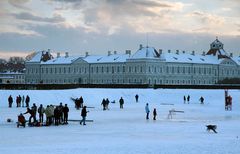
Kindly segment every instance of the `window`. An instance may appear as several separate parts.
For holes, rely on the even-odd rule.
[[[125,66],[123,66],[123,72],[125,72]]]

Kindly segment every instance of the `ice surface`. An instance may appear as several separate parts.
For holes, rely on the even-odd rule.
[[[178,89],[87,89],[79,88],[81,89],[63,90],[0,90],[1,101],[0,102],[0,151],[2,154],[21,153],[27,154],[44,153],[54,154],[61,153],[65,153],[114,154],[118,153],[125,154],[131,153],[144,154],[148,153],[181,154],[240,154],[240,90],[229,90],[229,94],[233,97],[233,111],[224,111],[224,90],[200,90]],[[69,119],[80,119],[80,110],[76,110],[73,103],[69,98],[83,96],[85,105],[96,107],[90,108],[87,119],[93,119],[94,123],[88,123],[85,127],[76,122],[71,122],[67,125],[44,127],[36,127],[16,128],[17,115],[21,112],[25,112],[27,108],[17,108],[14,100],[13,108],[8,109],[7,97],[11,94],[15,101],[16,95],[29,95],[31,99],[30,104],[35,103],[39,106],[39,104],[53,104],[57,105],[61,102],[69,104],[70,110]],[[102,111],[101,102],[103,98],[107,98],[111,101],[115,100],[116,104],[110,103],[110,111]],[[206,131],[206,124],[213,124],[217,125],[218,134]],[[173,115],[173,119],[167,119],[168,111],[174,108],[176,110],[181,110],[185,113],[177,113]],[[145,111],[144,107],[148,102],[151,112],[149,121],[145,119]],[[191,95],[190,104],[183,104],[183,95]],[[152,114],[153,108],[157,108],[158,117],[156,121],[152,121]],[[118,101],[121,96],[125,99],[124,109],[120,109]],[[205,104],[201,106],[199,99],[202,95],[205,99]],[[140,102],[136,103],[134,97],[138,93]],[[9,123],[5,122],[9,117],[15,122]]]

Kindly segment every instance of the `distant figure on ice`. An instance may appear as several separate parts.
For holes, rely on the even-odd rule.
[[[232,108],[232,97],[230,95],[226,97],[225,110],[230,110],[231,112]]]
[[[43,116],[45,112],[45,109],[41,103],[39,109],[38,107],[39,120],[40,123],[43,123]]]
[[[150,111],[148,104],[148,102],[145,107],[146,117],[147,121],[149,119],[149,115]]]
[[[190,101],[190,96],[188,94],[187,99],[188,105]]]
[[[211,129],[214,133],[217,133],[216,128],[217,130],[217,126],[215,125],[206,125],[208,133]]]
[[[85,105],[82,109],[81,113],[82,119],[80,122],[80,124],[81,126],[83,122],[83,125],[86,125],[85,121],[86,123],[86,119],[87,113],[86,107]]]
[[[29,107],[30,98],[27,94],[25,102],[26,103],[26,107]]]
[[[154,108],[153,113],[153,120],[156,120],[157,113],[156,108]]]
[[[33,123],[31,122],[32,117],[34,121],[33,122],[36,122],[36,116],[33,110],[32,110],[28,107],[26,112],[23,114],[28,114],[29,112],[30,116],[29,119],[29,123]]]
[[[136,102],[138,102],[138,98],[139,98],[138,94],[135,95]]]
[[[69,109],[66,103],[65,106],[63,108],[64,120],[64,124],[68,124],[68,115]]]
[[[103,106],[103,110],[106,110],[106,101],[107,100],[103,99],[101,105]]]
[[[119,101],[120,105],[120,109],[124,109],[123,108],[124,101],[122,97],[121,97]]]
[[[185,94],[183,98],[184,100],[184,105],[186,103],[186,99]]]
[[[32,105],[31,110],[33,111],[35,119],[36,119],[37,109],[37,107],[35,103],[33,103],[33,107]]]
[[[8,97],[9,108],[11,108],[12,107],[13,99],[11,95]]]
[[[108,98],[106,100],[106,110],[109,110],[109,104],[110,102]]]
[[[201,95],[200,99],[199,99],[201,104],[204,104],[204,99]]]
[[[79,102],[80,108],[83,108],[83,104],[84,102],[82,96],[79,98]]]
[[[25,118],[22,113],[18,116],[18,118],[17,127],[21,126],[25,127],[26,122]]]
[[[23,94],[22,99],[22,107],[24,107],[25,97]]]

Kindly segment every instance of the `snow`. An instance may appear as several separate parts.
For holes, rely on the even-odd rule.
[[[40,154],[49,153],[53,154],[64,153],[83,153],[114,154],[118,153],[123,154],[137,153],[141,154],[152,153],[163,153],[178,154],[182,153],[193,154],[224,154],[228,153],[236,154],[240,154],[240,90],[229,90],[229,94],[233,97],[233,111],[224,111],[224,90],[201,90],[179,89],[98,89],[79,88],[81,89],[61,90],[0,90],[1,101],[0,106],[0,149],[1,153],[24,153],[29,154],[42,153]],[[44,127],[34,127],[16,128],[17,115],[21,112],[25,112],[27,108],[16,108],[14,103],[14,108],[8,108],[7,98],[11,94],[15,101],[16,95],[29,95],[31,99],[30,104],[34,103],[38,104],[44,104],[45,108],[47,104],[59,104],[60,102],[67,103],[70,108],[69,119],[81,119],[80,114],[80,110],[76,110],[73,103],[70,98],[83,96],[85,105],[96,107],[87,109],[90,111],[86,119],[93,119],[94,123],[88,123],[85,127],[76,122],[71,122],[67,125]],[[102,98],[109,98],[110,102],[116,100],[116,104],[110,103],[110,111],[103,111],[101,105]],[[213,124],[217,125],[218,134],[206,131],[206,124]],[[168,111],[174,108],[176,110],[181,110],[185,113],[177,113],[173,115],[173,119],[167,119]],[[145,104],[148,103],[151,111],[150,120],[145,120]],[[183,95],[191,95],[190,104],[183,104]],[[125,99],[124,109],[119,109],[119,105],[118,101],[121,96]],[[152,121],[152,114],[153,108],[157,108],[158,117],[156,121]],[[202,95],[205,99],[205,104],[201,105],[198,100]],[[134,97],[138,93],[140,102],[136,103]],[[9,117],[15,122],[9,123],[5,122]],[[161,105],[161,103],[167,103],[175,105]]]
[[[158,58],[156,51],[157,52],[153,47],[143,47],[143,48],[138,50],[135,54],[132,55],[131,59],[135,59],[148,58]]]
[[[41,60],[42,55],[42,51],[38,51],[40,52],[37,52],[35,56],[30,60],[27,62],[34,62],[32,63],[36,62],[40,62]]]
[[[126,61],[129,57],[129,55],[127,54],[114,54],[106,56],[102,55],[93,55],[87,56],[84,58],[82,59],[89,63],[107,63],[122,62],[126,62]]]
[[[45,62],[41,62],[41,64],[71,64],[78,59],[82,57],[76,56],[71,56],[67,57],[63,56],[65,57],[59,57],[49,60]]]

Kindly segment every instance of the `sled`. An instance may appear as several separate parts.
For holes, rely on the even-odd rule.
[[[169,103],[162,103],[159,105],[173,105],[175,104]]]
[[[172,109],[170,111],[169,109],[168,119],[172,119],[172,115],[178,112],[179,113],[184,113],[184,111]]]
[[[67,121],[74,122],[79,122],[83,120],[76,120],[72,119]],[[92,120],[85,120],[85,122],[95,122]]]

